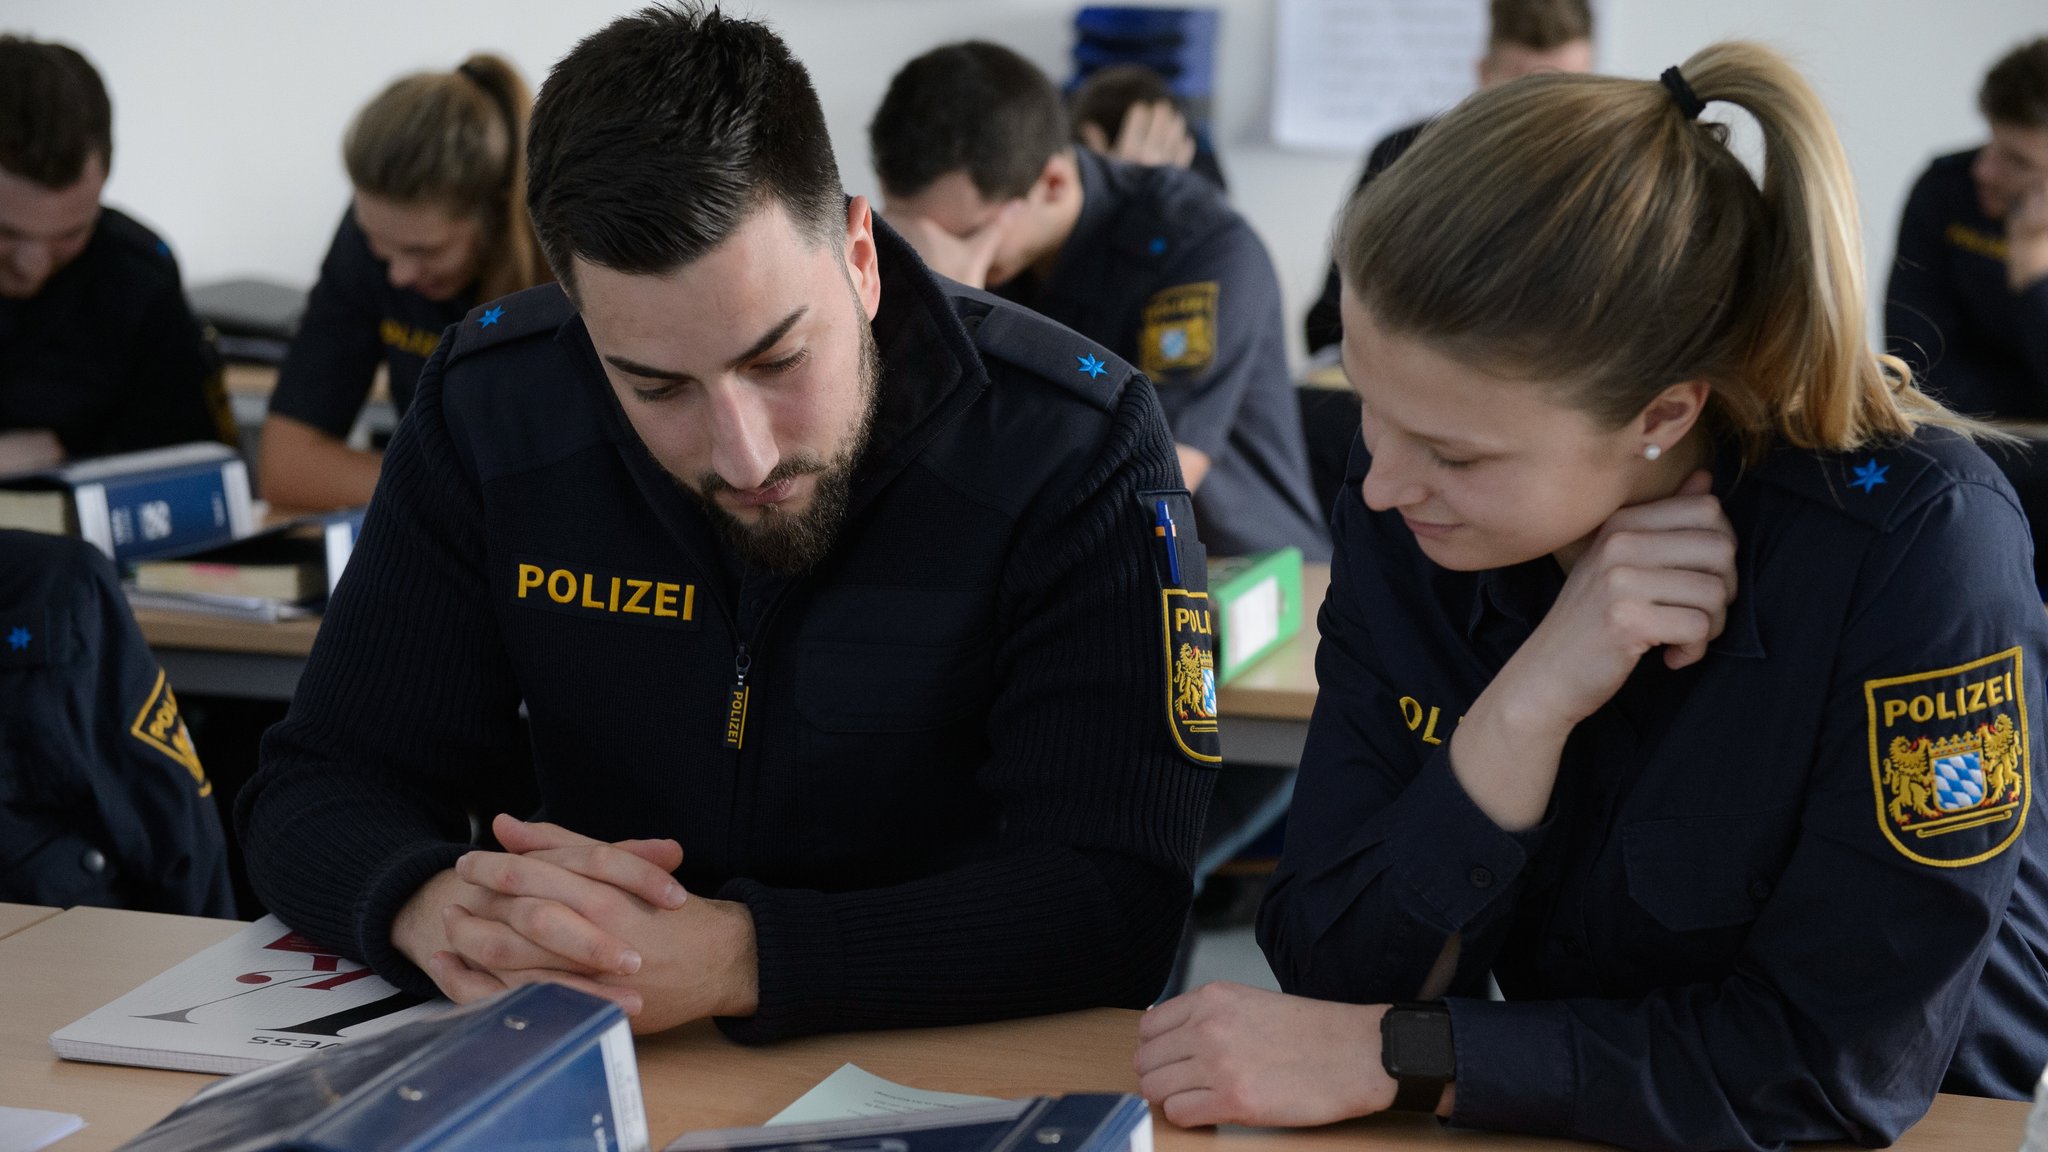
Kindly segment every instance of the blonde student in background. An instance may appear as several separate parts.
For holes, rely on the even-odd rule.
[[[1558,1135],[1642,1149],[1765,1149],[1805,1140],[1890,1144],[1943,1091],[2024,1098],[2047,1060],[2048,826],[2030,814],[2048,630],[2030,575],[2027,530],[2011,489],[1972,439],[1979,430],[1921,393],[1900,361],[1872,352],[1852,176],[1814,89],[1770,49],[1732,42],[1707,48],[1658,80],[1533,76],[1469,98],[1351,204],[1341,225],[1345,367],[1362,403],[1317,663],[1321,687],[1281,863],[1259,918],[1260,939],[1286,995],[1214,984],[1151,1010],[1136,1057],[1143,1090],[1175,1123],[1315,1124],[1397,1107],[1432,1111],[1460,1125]],[[1760,188],[1700,108],[1718,101],[1741,107],[1760,124],[1766,159]]]
[[[366,504],[377,482],[382,453],[352,449],[344,442],[369,394],[378,364],[387,367],[392,400],[401,415],[410,402],[420,370],[446,327],[459,321],[474,305],[551,280],[526,215],[524,160],[531,91],[516,69],[501,57],[480,53],[450,71],[414,74],[393,82],[360,111],[344,136],[342,152],[353,191],[284,364],[262,433],[260,479],[263,495],[274,505],[308,510]]]

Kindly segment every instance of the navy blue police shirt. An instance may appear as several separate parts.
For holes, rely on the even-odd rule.
[[[475,305],[474,288],[446,301],[434,301],[417,292],[390,285],[387,263],[375,257],[351,207],[344,213],[280,372],[268,411],[299,421],[338,439],[347,437],[371,390],[377,365],[386,365],[393,408],[402,416],[410,404],[420,372],[447,327],[459,322]]]
[[[192,915],[234,916],[224,838],[209,782],[182,719],[175,694],[131,616],[112,563],[91,545],[73,538],[0,529],[0,713],[0,900],[57,907],[90,905]]]
[[[1187,170],[1119,164],[1076,146],[1083,196],[1082,212],[1049,277],[1042,282],[1028,272],[994,290],[1106,345],[1152,379],[1177,442],[1202,451],[1212,463],[1194,498],[1203,542],[1217,555],[1241,555],[1292,544],[1313,561],[1328,558],[1326,515],[1310,489],[1307,450],[1287,358],[1278,281],[1265,247],[1251,227],[1203,177]]]
[[[1611,702],[1573,730],[1544,823],[1521,833],[1504,832],[1475,805],[1452,774],[1447,746],[1461,716],[1548,612],[1564,581],[1552,558],[1471,574],[1431,564],[1394,512],[1371,513],[1356,496],[1370,460],[1359,446],[1334,520],[1338,547],[1316,663],[1320,688],[1281,863],[1260,916],[1259,938],[1285,990],[1358,1004],[1414,1000],[1449,939],[1460,943],[1449,999],[1457,1063],[1454,1123],[1658,1149],[1776,1148],[1800,1140],[1887,1144],[1923,1114],[1937,1091],[2025,1097],[2048,1060],[2048,823],[2032,813],[2048,626],[2029,579],[2030,540],[2010,489],[1979,449],[1947,431],[1925,431],[1910,443],[1836,456],[1779,449],[1744,474],[1724,459],[1714,486],[1738,538],[1738,594],[1704,660],[1674,672],[1650,652]],[[1507,1001],[1484,999],[1490,971]]]
[[[672,836],[686,851],[678,877],[691,891],[748,904],[758,945],[759,1011],[721,1026],[748,1042],[818,1031],[927,1025],[1152,1001],[1167,978],[1191,898],[1191,868],[1219,753],[1202,555],[1165,422],[1150,384],[1104,348],[1019,307],[933,277],[899,237],[877,224],[883,295],[873,328],[883,363],[880,405],[837,542],[813,570],[789,577],[748,569],[723,546],[696,500],[653,460],[621,410],[579,317],[556,286],[538,287],[475,310],[435,355],[387,454],[375,498],[286,720],[265,737],[260,771],[237,803],[252,885],[288,924],[415,992],[433,985],[390,944],[391,921],[414,890],[469,849],[469,809],[494,776],[533,772],[547,818],[599,840]]]
[[[236,443],[235,428],[221,384],[219,362],[185,299],[178,266],[167,245],[156,234],[116,209],[104,206],[85,248],[27,300],[0,300],[0,430],[46,429],[57,435],[68,457],[79,458],[206,440]]]
[[[1885,310],[1888,351],[1906,360],[1920,376],[1920,383],[1954,409],[1970,414],[2032,420],[2048,419],[2048,276],[2014,293],[2009,282],[2004,224],[1983,214],[1969,170],[1978,153],[1974,150],[1937,158],[1914,186],[1902,217]]]

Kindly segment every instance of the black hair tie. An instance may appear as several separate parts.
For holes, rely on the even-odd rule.
[[[1705,104],[1694,91],[1677,66],[1665,69],[1660,78],[1661,83],[1669,90],[1682,113],[1690,120],[1696,120],[1704,110]]]

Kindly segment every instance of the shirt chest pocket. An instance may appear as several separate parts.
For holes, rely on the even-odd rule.
[[[1627,888],[1630,898],[1666,931],[1679,933],[1731,928],[1753,922],[1772,892],[1791,850],[1797,810],[1789,806],[1755,813],[1632,821],[1623,830]]]

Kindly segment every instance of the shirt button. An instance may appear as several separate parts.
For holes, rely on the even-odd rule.
[[[1760,902],[1767,900],[1773,891],[1770,883],[1764,880],[1759,879],[1753,881],[1750,885],[1748,891],[1753,900]]]
[[[1482,866],[1477,866],[1472,868],[1468,875],[1468,879],[1473,888],[1482,889],[1490,887],[1494,881],[1493,873],[1488,869]]]
[[[88,849],[80,856],[80,865],[85,872],[92,875],[101,874],[105,869],[107,861],[103,854],[98,849]]]

